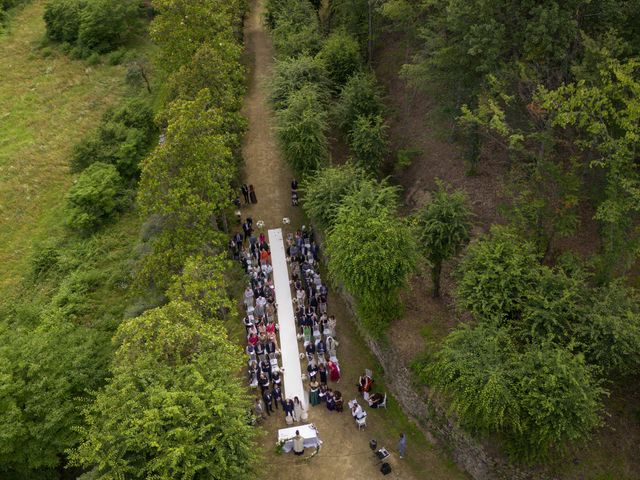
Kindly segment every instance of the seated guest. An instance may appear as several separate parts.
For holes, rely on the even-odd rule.
[[[342,395],[340,391],[335,391],[334,394],[334,398],[336,406],[335,409],[338,413],[343,411],[343,400]]]
[[[313,342],[310,342],[306,345],[305,350],[307,355],[308,361],[312,361],[315,353],[316,353],[315,344],[314,346]]]
[[[310,361],[307,367],[308,374],[309,376],[309,380],[312,381],[314,380],[316,376],[318,371],[314,361]]]
[[[262,373],[260,375],[259,382],[260,388],[261,386],[262,393],[264,393],[264,391],[269,389],[270,382],[269,379],[266,374]]]
[[[369,392],[371,388],[373,381],[366,373],[359,377],[358,387],[358,391],[362,393]]]
[[[330,388],[327,392],[326,399],[326,405],[328,410],[331,411],[335,410],[335,398],[333,393],[331,389]]]
[[[373,394],[369,396],[368,401],[370,407],[374,408],[378,408],[378,406],[382,403],[384,399],[384,395],[379,393],[373,393]]]

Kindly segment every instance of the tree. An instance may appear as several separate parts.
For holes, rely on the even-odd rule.
[[[360,72],[351,76],[341,91],[340,95],[336,108],[335,116],[340,127],[347,135],[353,128],[359,116],[370,116],[374,117],[382,114],[383,107],[380,90],[375,77],[372,73]]]
[[[344,198],[357,190],[365,177],[365,173],[350,163],[338,166],[330,166],[316,171],[305,177],[301,188],[304,193],[303,207],[306,213],[322,226],[327,229],[334,224],[338,209]]]
[[[305,54],[294,57],[289,57],[281,59],[277,59],[274,66],[274,72],[270,84],[270,98],[277,111],[288,107],[291,94],[300,90],[306,85],[310,84],[314,88],[318,94],[320,99],[324,101],[328,96],[327,92],[329,84],[326,67],[320,59]]]
[[[165,306],[147,312],[140,317],[126,321],[119,328],[115,338],[118,345],[111,371],[112,376],[105,388],[97,394],[95,401],[83,410],[85,425],[79,430],[84,440],[71,454],[72,464],[94,469],[96,479],[126,478],[243,479],[250,476],[256,457],[253,441],[255,431],[247,422],[251,404],[239,377],[232,374],[240,370],[243,362],[240,350],[229,341],[223,327],[216,322],[203,322],[200,316],[185,302],[171,302]]]
[[[346,82],[350,77],[360,69],[361,65],[360,47],[357,41],[345,31],[338,31],[331,34],[324,42],[322,48],[317,56],[324,64],[335,90],[339,90]]]
[[[125,205],[123,182],[115,166],[99,162],[91,165],[81,173],[76,182],[69,191],[67,195],[67,222],[70,227],[84,233],[90,233],[113,218]]]
[[[356,162],[360,167],[369,172],[374,174],[379,171],[384,159],[388,154],[389,150],[389,141],[387,133],[388,127],[380,114],[375,116],[358,116],[348,136],[349,146],[355,157]]]
[[[390,321],[400,314],[400,302],[397,294],[406,284],[409,276],[415,268],[417,246],[408,223],[402,218],[397,216],[393,204],[384,208],[372,209],[356,198],[359,192],[355,192],[344,200],[327,238],[327,250],[329,258],[329,272],[337,280],[344,284],[347,290],[356,297],[364,325],[372,336],[381,338]]]
[[[472,430],[483,432],[499,432],[503,434],[509,453],[517,459],[531,461],[545,459],[553,449],[561,449],[565,443],[585,440],[590,432],[602,423],[602,398],[607,395],[593,369],[586,364],[583,357],[551,343],[533,344],[518,348],[507,329],[480,323],[477,327],[463,326],[451,333],[433,359],[421,372],[422,377],[439,391],[452,397],[451,407],[459,416],[462,423]]]
[[[459,190],[449,193],[444,183],[438,181],[438,190],[434,192],[431,201],[424,206],[417,214],[416,218],[420,241],[426,250],[426,256],[431,264],[432,272],[433,293],[434,299],[440,296],[440,276],[443,262],[452,258],[459,253],[462,247],[468,242],[470,237],[472,213],[468,207],[465,193]]]
[[[143,161],[138,200],[143,216],[158,215],[162,223],[162,233],[153,240],[153,253],[144,259],[140,275],[145,279],[153,279],[161,285],[167,285],[171,276],[180,271],[187,257],[202,252],[215,253],[223,247],[223,238],[215,233],[218,229],[217,220],[229,206],[233,193],[231,186],[237,168],[231,151],[227,144],[229,138],[224,127],[223,113],[211,107],[212,101],[209,91],[204,88],[193,101],[177,100],[170,105],[167,112],[168,124],[164,145],[160,145]]]
[[[288,99],[288,107],[276,113],[278,138],[285,158],[295,170],[304,173],[312,172],[316,170],[327,162],[329,151],[327,134],[328,130],[328,115],[317,90],[314,86],[308,84],[297,91],[292,92]]]
[[[500,324],[507,323],[521,313],[529,292],[536,288],[539,279],[538,256],[532,244],[519,238],[515,233],[507,228],[494,226],[490,235],[472,242],[458,268],[459,281],[456,293],[458,304],[472,313],[476,319],[491,321]]]
[[[135,29],[139,13],[139,3],[134,0],[92,0],[91,2],[87,2],[80,12],[80,22],[78,32],[78,46],[81,50],[104,53],[114,50],[125,42],[131,35]]]

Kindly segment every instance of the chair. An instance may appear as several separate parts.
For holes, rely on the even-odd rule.
[[[359,430],[366,427],[366,416],[362,416],[364,417],[358,418],[357,417],[356,422],[358,429]]]
[[[383,408],[387,409],[387,396],[386,392],[385,392],[383,401],[379,404],[378,405],[377,409]]]
[[[372,379],[373,379],[373,375],[371,370],[369,369],[365,369],[365,375]]]

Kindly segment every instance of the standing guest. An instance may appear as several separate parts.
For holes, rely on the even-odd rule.
[[[330,360],[327,365],[329,372],[330,380],[333,382],[339,382],[340,380],[340,372],[338,364],[335,362]]]
[[[259,418],[265,419],[266,417],[264,413],[264,408],[263,408],[261,400],[258,398],[255,399],[254,408],[254,412],[256,416],[257,417],[261,417]]]
[[[310,383],[309,385],[310,389],[309,398],[309,402],[312,406],[316,406],[320,403],[319,396],[319,385],[316,379],[314,378]]]
[[[272,412],[273,414],[272,402],[273,404],[272,397],[272,396],[268,389],[263,392],[263,400],[266,408],[266,412],[269,417]]]
[[[282,395],[281,390],[279,384],[275,384],[272,390],[271,394],[274,404],[276,410],[278,410],[278,405],[281,401],[282,399]]]
[[[242,184],[241,189],[242,194],[244,198],[245,204],[249,204],[250,201],[249,196],[249,189],[247,185],[248,184]]]
[[[260,375],[259,382],[260,387],[263,394],[269,388],[270,382],[267,376],[266,375],[261,373]]]
[[[323,385],[320,386],[318,395],[319,397],[320,402],[324,402],[326,399],[327,390],[327,386],[323,384]]]
[[[320,364],[318,368],[319,378],[320,376],[320,382],[323,386],[327,384],[327,372],[326,368],[324,364]]]
[[[406,451],[406,437],[404,433],[401,433],[399,438],[398,447],[399,455],[401,459],[405,457]]]
[[[326,396],[326,405],[328,410],[330,411],[334,411],[335,409],[335,398],[332,390],[328,389]]]
[[[252,204],[257,204],[257,199],[255,191],[253,185],[249,185],[249,194],[250,200]]]
[[[309,362],[313,361],[314,356],[316,352],[315,344],[311,341],[306,345],[305,349],[307,356]]]
[[[295,455],[303,455],[304,451],[304,440],[302,436],[300,435],[298,430],[296,430],[296,435],[293,439],[293,451]]]
[[[253,230],[248,218],[242,225],[244,236],[243,245],[249,238]]]
[[[275,387],[276,386],[280,386],[281,382],[280,374],[279,370],[274,370],[272,373],[272,381]]]
[[[326,345],[326,350],[330,358],[335,358],[337,355],[336,351],[337,347],[339,344],[332,336],[328,336],[325,343]]]
[[[283,410],[285,414],[285,418],[288,416],[294,417],[294,404],[292,400],[290,399],[283,400]]]
[[[315,364],[315,362],[311,361],[310,361],[307,367],[307,369],[308,375],[310,380],[315,380],[318,370]]]
[[[254,305],[254,293],[250,286],[247,286],[244,293],[244,304],[246,309],[248,309]]]
[[[291,190],[293,191],[297,191],[298,187],[298,183],[296,179],[293,179],[291,183]]]

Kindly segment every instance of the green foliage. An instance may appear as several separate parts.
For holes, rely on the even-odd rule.
[[[62,452],[76,444],[80,435],[72,428],[80,422],[79,408],[87,391],[98,387],[104,377],[109,351],[108,334],[83,326],[74,325],[53,309],[42,318],[42,323],[33,329],[18,325],[10,326],[3,323],[0,327],[0,334],[3,339],[0,352],[0,420],[5,427],[0,438],[0,475],[6,478],[46,478],[60,463]]]
[[[472,212],[470,211],[465,193],[459,190],[450,193],[444,183],[438,181],[438,190],[434,192],[431,201],[424,206],[417,214],[417,223],[418,233],[421,244],[426,250],[426,256],[432,267],[433,293],[434,297],[439,297],[440,275],[443,262],[450,259],[459,253],[461,249],[470,239],[471,223]]]
[[[366,44],[368,33],[368,18],[369,6],[375,18],[376,13],[374,4],[370,5],[367,0],[331,0],[329,12],[332,25],[345,30],[355,37],[362,47]]]
[[[375,77],[372,73],[360,72],[350,77],[341,92],[340,96],[336,109],[335,116],[340,127],[347,134],[351,131],[359,116],[370,116],[374,117],[382,114],[383,108],[379,86],[377,84]]]
[[[270,97],[274,107],[278,110],[288,107],[288,102],[291,94],[300,90],[307,85],[312,85],[316,90],[321,99],[325,101],[329,81],[327,77],[327,71],[322,61],[316,58],[304,54],[299,56],[280,59],[276,60],[274,67],[274,71],[270,85]]]
[[[309,84],[291,93],[287,101],[288,107],[276,113],[278,138],[284,157],[295,170],[304,173],[312,172],[316,170],[327,162],[329,151],[327,134],[328,130],[328,116],[317,88]]]
[[[361,65],[360,48],[358,42],[350,35],[343,31],[338,31],[333,33],[325,40],[321,49],[317,56],[324,64],[335,89],[338,90],[346,83],[348,79],[360,69]]]
[[[356,191],[365,177],[364,172],[350,163],[339,166],[332,166],[321,169],[305,177],[301,187],[304,194],[304,200],[303,207],[306,213],[323,227],[327,228],[333,225],[340,205],[345,197]]]
[[[389,148],[389,141],[387,133],[388,126],[384,122],[384,120],[381,115],[371,116],[365,116],[359,115],[348,136],[349,146],[355,158],[356,163],[365,170],[374,174],[379,171],[383,161],[388,154]]]
[[[531,345],[522,350],[514,343],[508,331],[490,325],[482,324],[476,327],[463,326],[450,334],[433,360],[422,368],[421,377],[442,392],[452,397],[451,407],[468,428],[482,432],[499,432],[504,435],[508,449],[514,457],[530,461],[542,459],[553,449],[566,443],[585,440],[590,432],[601,424],[602,398],[606,393],[581,356],[550,344]]]
[[[124,208],[125,200],[122,179],[113,165],[98,162],[93,164],[81,173],[67,195],[67,224],[73,229],[85,233],[90,233],[114,218],[116,214]]]
[[[458,270],[460,276],[457,289],[458,304],[468,310],[478,319],[489,320],[501,323],[511,318],[521,310],[529,292],[535,288],[538,278],[538,257],[532,244],[522,240],[513,232],[503,227],[494,226],[491,231],[491,235],[482,240],[473,241]]]
[[[55,41],[75,44],[82,56],[88,56],[91,52],[104,53],[112,51],[125,44],[130,37],[136,33],[139,13],[139,3],[135,0],[52,0],[46,5],[44,17],[46,25],[48,38]]]
[[[254,431],[247,421],[247,413],[252,406],[239,378],[229,374],[240,369],[242,362],[237,349],[227,338],[224,329],[214,322],[205,322],[186,303],[172,302],[164,307],[146,312],[143,316],[123,322],[115,337],[118,346],[107,386],[97,394],[95,401],[84,409],[85,426],[79,430],[84,441],[71,454],[72,464],[94,469],[97,478],[104,479],[122,476],[129,478],[205,478],[246,479],[256,457],[253,443]]]
[[[204,88],[193,101],[176,100],[169,106],[166,116],[168,123],[164,145],[158,145],[143,162],[138,200],[143,216],[157,215],[161,219],[162,231],[152,242],[153,253],[144,258],[141,272],[142,278],[155,281],[166,287],[171,276],[179,272],[187,258],[191,255],[223,248],[222,239],[216,233],[218,219],[230,205],[230,200],[233,196],[231,184],[235,177],[237,167],[228,144],[231,137],[224,128],[223,113],[212,106],[211,94]]]
[[[173,282],[166,295],[171,300],[188,302],[205,320],[214,319],[233,319],[236,306],[235,300],[230,299],[228,293],[229,283],[225,274],[231,269],[231,262],[222,255],[205,257],[201,256],[191,257],[186,261],[182,273],[174,277]]]
[[[153,119],[153,113],[148,103],[140,98],[133,98],[118,107],[108,110],[103,117],[102,122],[96,131],[86,137],[75,146],[70,161],[71,171],[78,172],[97,162],[107,163],[115,166],[122,177],[128,180],[136,180],[139,175],[139,162],[148,151],[151,143],[157,132]]]
[[[276,50],[281,57],[293,57],[305,53],[313,56],[320,50],[322,41],[320,31],[317,14],[310,2],[306,0],[269,0],[266,4],[266,18],[267,24],[271,30]]]
[[[414,271],[417,254],[417,244],[408,223],[396,215],[394,202],[389,202],[389,194],[373,195],[367,192],[372,191],[370,182],[366,187],[345,197],[327,237],[327,250],[329,257],[329,270],[332,276],[339,281],[356,297],[363,322],[369,333],[376,338],[383,336],[390,321],[396,318],[400,313],[400,303],[398,299],[398,293],[406,284],[408,277]],[[378,201],[384,197],[390,205],[380,205]]]

